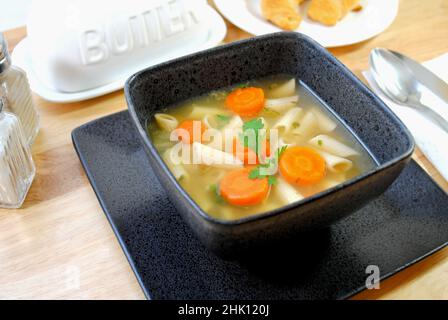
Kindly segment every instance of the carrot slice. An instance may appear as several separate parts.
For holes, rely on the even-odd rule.
[[[193,120],[183,120],[178,126],[175,130],[180,140],[184,143],[191,144],[194,142],[202,142],[202,136],[205,131],[206,130],[205,125],[203,125],[201,121]],[[197,131],[196,133],[195,131],[195,127]]]
[[[226,99],[225,104],[228,108],[237,114],[244,117],[250,117],[255,116],[263,109],[265,102],[265,98],[263,89],[252,87],[243,88],[237,89],[232,92],[228,95]]]
[[[232,171],[226,174],[220,183],[220,192],[222,197],[230,204],[238,206],[246,206],[259,204],[267,197],[269,190],[268,178],[256,179],[250,179],[249,176],[250,168],[244,168],[238,170]]]
[[[317,152],[310,148],[306,147],[289,147],[284,152],[280,158],[279,165],[279,169],[281,174],[288,182],[303,186],[317,183],[324,178],[326,172],[325,161]]]

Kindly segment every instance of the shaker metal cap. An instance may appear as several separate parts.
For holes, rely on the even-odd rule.
[[[7,42],[3,34],[4,33],[0,33],[0,73],[1,73],[7,69],[8,69],[11,63],[11,61],[10,54],[9,54]]]
[[[4,106],[4,97],[0,95],[0,114],[2,113]]]

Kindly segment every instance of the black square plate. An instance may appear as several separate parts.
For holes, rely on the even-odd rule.
[[[206,250],[176,212],[153,172],[126,110],[81,126],[73,131],[72,136],[75,147],[94,190],[147,297],[154,299],[341,299],[346,298],[364,289],[367,277],[366,268],[371,265],[377,266],[383,279],[420,260],[445,246],[448,240],[448,196],[413,160],[385,194],[362,209],[334,225],[328,230],[305,237],[299,237],[287,244],[284,250],[268,248],[237,261],[225,261]]]

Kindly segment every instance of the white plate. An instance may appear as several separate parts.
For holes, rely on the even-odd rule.
[[[334,26],[329,27],[313,21],[306,17],[306,8],[310,1],[306,1],[301,7],[304,19],[299,27],[296,31],[308,35],[325,47],[334,47],[352,44],[366,40],[384,31],[394,20],[398,12],[399,0],[361,0],[361,4],[364,8],[359,12],[351,12],[342,20]],[[216,6],[221,13],[231,22],[240,28],[254,35],[260,35],[283,31],[263,18],[261,12],[261,0],[214,0]]]
[[[80,92],[71,93],[61,92],[45,86],[39,79],[33,69],[30,56],[30,52],[28,49],[28,41],[25,37],[15,48],[12,55],[12,60],[15,65],[25,70],[27,74],[31,88],[34,92],[46,100],[61,103],[67,103],[85,100],[100,96],[123,88],[125,82],[128,77],[123,78],[109,84]],[[220,44],[223,40],[227,32],[227,28],[223,19],[215,10],[210,7],[209,17],[211,22],[208,40],[200,47],[173,55],[168,54],[152,61],[148,62],[148,67],[160,63],[186,55],[213,47]]]

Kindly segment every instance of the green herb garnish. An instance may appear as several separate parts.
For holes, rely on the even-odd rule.
[[[284,153],[288,146],[286,145],[283,146],[277,149],[276,158],[277,158],[276,160],[278,161],[281,155]]]
[[[238,84],[236,87],[240,89],[247,88],[249,85],[247,82],[246,83]]]
[[[281,146],[283,147],[278,148],[274,157],[270,159],[267,163],[261,164],[256,167],[249,172],[249,178],[252,179],[263,179],[267,177],[268,179],[268,183],[271,187],[271,185],[275,185],[277,182],[277,177],[276,179],[275,174],[276,173],[267,175],[260,172],[262,168],[266,169],[271,167],[273,166],[277,166],[279,158],[283,154],[287,147],[287,145]]]
[[[218,184],[213,184],[209,186],[209,190],[212,192],[215,197],[215,201],[220,204],[224,203],[224,199],[222,197],[220,193]]]
[[[275,117],[280,115],[280,113],[274,110],[268,108],[264,108],[263,110],[263,114],[270,117]]]
[[[259,156],[261,149],[260,143],[264,135],[259,131],[264,128],[263,121],[259,118],[256,119],[253,119],[248,121],[243,124],[243,131],[240,135],[240,139],[243,143],[244,147],[247,147],[251,149]]]
[[[269,176],[268,177],[268,185],[271,186],[276,184],[277,183],[277,179],[276,176],[272,175],[271,175]]]
[[[257,131],[263,128],[265,126],[260,118],[256,118],[248,121],[243,124],[243,130],[246,131],[251,129]]]
[[[220,122],[220,126],[223,126],[229,123],[231,119],[231,116],[219,114],[217,115],[216,116],[217,120]]]
[[[252,179],[261,179],[265,177],[261,175],[260,176],[260,171],[259,167],[257,167],[253,169],[249,172],[249,178]]]
[[[230,117],[232,116],[219,114],[215,116],[221,121],[228,121],[232,118]]]
[[[319,146],[322,146],[323,144],[323,142],[320,138],[317,142]]]

